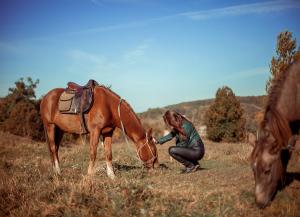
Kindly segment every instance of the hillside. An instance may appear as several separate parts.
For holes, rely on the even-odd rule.
[[[206,99],[204,100],[199,100],[188,102],[184,102],[177,104],[171,105],[161,108],[151,108],[144,112],[139,114],[143,122],[146,126],[154,128],[154,134],[158,134],[164,131],[164,124],[162,118],[162,116],[167,109],[175,110],[181,113],[186,115],[190,119],[191,119],[197,128],[203,125],[204,117],[205,113],[208,108],[214,101],[214,99]],[[260,111],[262,111],[264,106],[264,102],[267,96],[243,96],[238,98],[245,112],[244,114],[246,118],[246,130],[254,131],[256,127],[255,121],[255,114]]]

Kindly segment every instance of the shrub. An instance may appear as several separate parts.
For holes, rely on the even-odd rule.
[[[39,108],[40,100],[35,100],[35,93],[34,89],[36,88],[39,81],[38,80],[34,82],[31,78],[27,78],[27,82],[22,78],[15,82],[15,88],[9,88],[9,94],[1,100],[0,109],[0,130],[7,131],[13,134],[21,136],[25,136],[35,140],[44,140],[44,132],[43,128],[42,121],[39,114]]]
[[[238,100],[231,89],[227,86],[218,89],[214,103],[210,106],[206,113],[205,118],[205,123],[207,126],[207,138],[213,141],[220,142],[220,141],[231,142],[236,142],[240,141],[244,138],[245,130],[245,119],[243,116],[244,112]]]

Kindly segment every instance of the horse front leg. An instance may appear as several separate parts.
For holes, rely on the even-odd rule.
[[[97,152],[97,148],[99,140],[100,134],[100,130],[96,129],[90,132],[90,140],[89,153],[90,159],[88,169],[88,175],[92,175],[94,172],[94,168]]]
[[[114,179],[115,177],[115,175],[112,164],[112,136],[113,132],[110,133],[103,136],[104,140],[104,152],[106,161],[107,169],[107,174],[109,178]]]

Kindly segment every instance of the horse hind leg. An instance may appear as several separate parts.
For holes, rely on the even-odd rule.
[[[115,177],[115,175],[112,164],[112,133],[108,134],[105,134],[104,137],[104,152],[106,161],[107,169],[107,174],[109,178],[114,179]]]
[[[59,160],[58,155],[59,145],[63,136],[63,132],[53,124],[50,124],[46,127],[47,141],[49,149],[50,156],[52,161],[53,169],[54,167],[54,172],[59,175],[61,174],[61,172],[59,164]]]

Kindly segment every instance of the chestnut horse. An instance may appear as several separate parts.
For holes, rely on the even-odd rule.
[[[292,64],[289,68],[276,79],[274,81],[269,92],[267,104],[265,109],[263,122],[261,124],[258,139],[252,138],[250,141],[254,148],[251,154],[251,166],[254,174],[255,182],[255,194],[256,204],[261,208],[263,208],[270,204],[279,189],[284,183],[287,165],[296,142],[297,134],[299,133],[300,119],[300,60]]]
[[[88,174],[93,174],[97,151],[97,147],[100,135],[103,135],[104,145],[104,151],[107,168],[107,174],[110,178],[114,178],[115,175],[112,164],[112,139],[113,133],[116,127],[121,128],[122,124],[124,126],[124,130],[129,138],[135,143],[137,154],[140,160],[143,161],[145,167],[149,169],[154,167],[154,164],[158,163],[156,146],[152,137],[152,128],[147,131],[143,128],[140,120],[127,102],[123,100],[115,93],[108,88],[102,85],[100,86],[95,86],[93,90],[93,104],[90,110],[85,115],[86,125],[90,134],[89,149],[89,158]],[[64,132],[75,133],[80,134],[82,129],[79,115],[65,114],[59,113],[58,106],[59,99],[64,90],[63,88],[57,88],[48,92],[43,98],[40,105],[40,112],[43,122],[53,166],[56,173],[60,174],[59,160],[58,155],[59,146]]]

